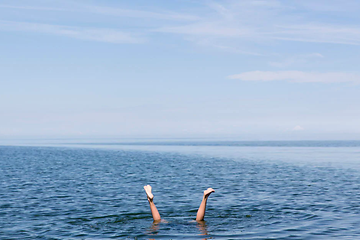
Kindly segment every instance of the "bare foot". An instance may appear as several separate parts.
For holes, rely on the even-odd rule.
[[[153,197],[152,191],[152,187],[150,185],[146,185],[145,187],[144,185],[144,189],[147,195],[147,198],[151,201],[152,201],[154,196]]]
[[[204,191],[204,196],[205,198],[209,197],[210,194],[214,192],[215,192],[215,190],[211,188],[208,188],[208,189]]]

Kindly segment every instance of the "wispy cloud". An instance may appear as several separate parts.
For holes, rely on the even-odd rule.
[[[7,31],[23,31],[43,33],[45,34],[63,36],[77,39],[113,43],[140,43],[144,41],[144,39],[139,37],[134,34],[128,33],[114,29],[98,28],[87,28],[68,26],[56,25],[37,23],[22,22],[4,21],[0,21],[0,30]]]
[[[308,23],[309,24],[295,25],[288,25],[276,26],[278,32],[271,34],[271,38],[287,41],[315,42],[320,43],[330,43],[339,44],[356,45],[360,45],[360,26],[342,25],[336,25]]]
[[[204,22],[202,23],[198,23],[181,26],[175,26],[165,27],[159,28],[154,31],[158,32],[162,32],[180,34],[199,36],[203,36],[224,37],[230,37],[249,36],[254,34],[253,30],[246,27],[241,28],[240,26],[236,28],[231,26],[226,26],[217,22]]]
[[[270,1],[222,1],[212,2],[207,5],[208,10],[208,14],[204,14],[201,19],[190,24],[178,25],[170,25],[158,28],[156,31],[166,33],[183,35],[186,37],[192,36],[197,38],[196,43],[202,38],[207,38],[243,40],[249,43],[256,41],[258,43],[272,41],[289,41],[354,45],[360,45],[360,25],[351,24],[351,21],[342,21],[342,24],[334,24],[323,20],[324,16],[320,17],[315,7],[307,9],[306,13],[300,11],[305,7],[299,4],[282,1],[268,0]],[[332,8],[336,8],[337,4],[332,1]],[[321,14],[326,15],[326,11]]]
[[[246,26],[247,25],[239,26],[233,26],[230,24],[219,22],[205,22],[201,23],[197,23],[181,26],[161,27],[154,31],[161,32],[179,34],[183,34],[189,36],[206,37],[210,36],[220,38],[240,38],[248,40],[257,39],[257,40],[261,39],[262,41],[269,40],[294,41],[303,42],[328,43],[354,45],[360,45],[360,27],[354,26],[342,26],[317,24],[297,25],[268,26],[264,27]]]
[[[262,46],[272,42],[287,41],[317,43],[326,43],[350,45],[360,45],[360,24],[354,24],[355,15],[348,19],[343,10],[348,8],[342,2],[334,0],[320,0],[316,2],[309,0],[296,1],[262,0],[253,1],[249,0],[220,0],[204,1],[201,8],[201,1],[196,6],[189,3],[185,5],[188,11],[181,11],[176,9],[170,10],[159,7],[151,10],[137,7],[133,9],[117,5],[109,6],[104,3],[96,5],[86,4],[74,1],[53,1],[46,3],[34,0],[31,5],[1,4],[0,9],[20,9],[26,11],[60,11],[79,12],[85,19],[90,16],[97,17],[101,15],[104,24],[114,24],[114,18],[107,18],[108,16],[120,19],[123,27],[131,28],[132,18],[141,19],[146,19],[146,21],[136,22],[136,28],[144,35],[152,36],[161,33],[176,35],[183,39],[190,41],[196,44],[207,42],[208,47],[229,51],[229,49],[240,49],[238,53],[245,54],[257,51]],[[80,34],[70,33],[69,35],[87,36],[86,39],[99,39],[99,33],[88,33],[93,31],[72,26],[69,30]],[[110,39],[128,39],[135,37],[131,34],[112,30],[106,34],[105,41],[114,42]],[[327,20],[336,9],[343,9],[340,11],[342,21],[336,24]],[[354,0],[349,0],[353,9],[360,9],[360,4]],[[254,46],[258,48],[250,51],[244,50],[249,46]],[[319,7],[326,3],[326,10],[320,11]],[[63,27],[59,26],[56,32],[63,32]],[[60,23],[64,16],[60,19],[55,20]],[[19,18],[19,21],[26,22],[26,20]],[[76,22],[82,21],[76,18]]]
[[[309,61],[313,61],[315,59],[320,59],[325,57],[322,54],[318,53],[311,53],[309,54],[302,54],[289,57],[282,61],[276,61],[278,62],[272,61],[274,62],[269,62],[269,65],[273,67],[283,68],[288,67],[292,65],[296,65],[306,63]]]
[[[145,11],[128,9],[120,8],[115,8],[99,6],[93,6],[89,5],[87,6],[82,6],[82,8],[89,12],[107,15],[120,16],[124,17],[141,18],[161,19],[166,20],[197,20],[200,18],[199,17],[191,15],[174,12],[169,11],[157,12]]]
[[[158,19],[169,20],[190,21],[199,19],[199,17],[197,16],[175,12],[169,11],[146,11],[115,7],[109,7],[97,5],[87,5],[77,3],[79,4],[72,5],[68,7],[52,7],[40,6],[18,5],[0,5],[0,10],[1,8],[10,9],[29,10],[44,11],[59,11],[78,12],[82,12],[112,16],[136,18]]]
[[[217,49],[221,51],[236,54],[250,55],[257,56],[262,56],[263,54],[254,51],[250,51],[249,49],[244,50],[239,47],[240,48],[234,47],[232,47],[225,44],[218,43],[213,39],[190,39],[190,41],[192,41],[199,45],[199,46],[210,47],[214,49]]]
[[[294,131],[300,131],[304,130],[304,128],[298,125],[296,126],[291,130]]]
[[[6,9],[12,9],[29,10],[47,11],[71,11],[71,9],[61,8],[48,7],[36,6],[18,5],[0,5],[0,10],[1,8]]]
[[[348,14],[352,12],[356,13],[357,14],[360,9],[360,6],[358,0],[347,0],[346,3],[340,0],[319,0],[315,1],[307,0],[304,0],[300,1],[296,1],[297,6],[302,9],[314,11],[319,12],[344,12]]]
[[[233,12],[229,9],[225,7],[225,6],[215,2],[210,2],[208,6],[214,10],[216,12],[226,19],[233,19],[234,17],[234,16]]]
[[[249,72],[246,72],[239,74],[229,76],[230,79],[237,79],[245,81],[279,81],[300,82],[306,83],[312,82],[325,83],[348,82],[353,82],[360,83],[360,76],[359,74],[340,72],[327,72],[323,73],[315,72],[290,71],[289,71],[253,71]]]

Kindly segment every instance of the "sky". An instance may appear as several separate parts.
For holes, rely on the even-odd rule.
[[[231,138],[241,140],[360,140],[360,14],[360,1],[356,0],[195,0],[125,0],[121,1],[111,0],[0,0],[0,138],[27,137],[107,137],[124,138],[128,137],[181,138]]]

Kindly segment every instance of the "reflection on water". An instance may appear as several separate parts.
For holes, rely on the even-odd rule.
[[[193,220],[187,223],[181,222],[174,222],[170,223],[167,221],[162,219],[161,221],[153,221],[151,225],[147,228],[146,234],[149,238],[150,240],[156,238],[161,230],[161,227],[165,229],[166,228],[182,228],[184,224],[185,225],[188,225],[189,228],[197,227],[198,233],[197,235],[203,236],[207,236],[209,235],[208,228],[206,221],[197,221]],[[209,239],[208,237],[205,237],[204,240]]]
[[[208,231],[207,226],[205,221],[197,221],[197,225],[196,225],[200,232],[199,236],[200,235],[208,235]],[[205,240],[209,238],[203,238]]]
[[[153,221],[153,222],[150,227],[149,227],[147,231],[147,235],[157,235],[159,231],[159,226],[161,222],[162,221]],[[148,239],[152,240],[154,239],[150,238]]]

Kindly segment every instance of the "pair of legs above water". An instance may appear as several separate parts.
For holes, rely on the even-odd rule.
[[[149,201],[151,211],[153,218],[154,221],[160,221],[161,219],[160,215],[153,201],[154,195],[153,197],[152,191],[152,187],[149,185],[144,186],[144,188],[147,195],[148,203]],[[211,188],[208,188],[208,189],[204,191],[204,193],[202,201],[197,212],[196,221],[201,221],[204,219],[206,207],[207,200],[211,193],[216,191]]]

